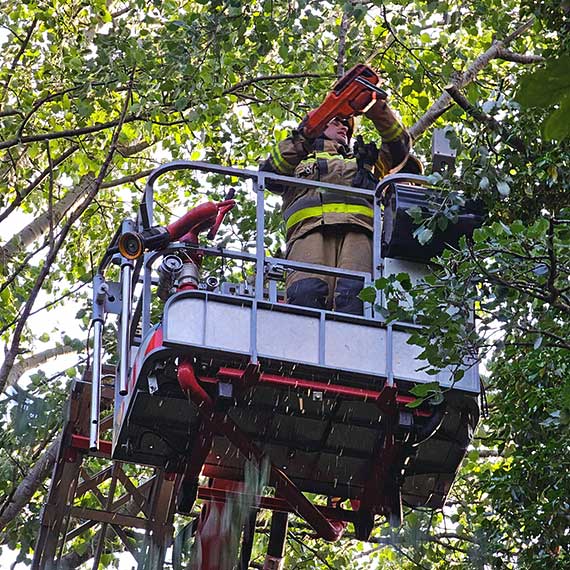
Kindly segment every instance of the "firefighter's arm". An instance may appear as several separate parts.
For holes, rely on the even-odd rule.
[[[407,131],[385,101],[379,100],[370,108],[366,111],[365,115],[372,121],[382,138],[382,142],[376,167],[379,175],[383,176],[392,170],[399,167],[407,160],[411,146],[411,139]]]
[[[306,159],[313,150],[313,140],[306,137],[302,134],[301,129],[293,131],[287,138],[274,145],[266,159],[260,163],[260,170],[274,173],[286,176],[293,176],[296,168],[300,162]],[[277,193],[281,193],[285,190],[281,185],[274,182],[268,181],[268,189]]]

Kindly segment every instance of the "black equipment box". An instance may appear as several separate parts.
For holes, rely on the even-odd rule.
[[[417,185],[394,183],[388,187],[383,197],[384,209],[381,243],[381,257],[398,258],[421,262],[427,262],[433,257],[441,254],[447,246],[457,247],[462,236],[471,236],[474,230],[482,225],[484,214],[481,201],[468,200],[459,210],[456,223],[449,221],[445,230],[436,229],[431,239],[423,246],[414,235],[414,231],[418,228],[408,211],[415,206],[422,209],[422,218],[426,218],[434,215],[444,198],[439,192]]]

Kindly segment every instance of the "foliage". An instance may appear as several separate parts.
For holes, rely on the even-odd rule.
[[[124,217],[131,217],[140,200],[143,180],[154,166],[171,159],[207,160],[228,165],[255,165],[269,147],[322,98],[339,69],[368,60],[386,80],[392,102],[408,126],[421,119],[445,87],[497,41],[508,37],[525,18],[534,14],[535,21],[508,46],[515,52],[548,58],[539,70],[514,59],[493,59],[463,90],[473,106],[500,122],[502,131],[491,130],[455,105],[435,125],[454,125],[458,169],[432,181],[446,195],[446,204],[431,219],[418,219],[418,238],[425,241],[455,219],[458,206],[466,199],[481,200],[487,213],[486,225],[456,249],[440,256],[425,284],[414,285],[405,274],[381,280],[362,294],[373,303],[379,289],[388,299],[382,307],[387,319],[415,319],[427,325],[423,335],[414,336],[434,370],[452,364],[459,380],[463,356],[488,356],[487,391],[491,412],[453,490],[447,516],[410,512],[401,532],[378,527],[369,544],[346,541],[339,547],[313,541],[303,527],[293,529],[287,562],[290,568],[349,568],[376,564],[388,568],[563,568],[568,566],[568,428],[570,413],[568,370],[570,240],[568,222],[570,163],[568,120],[568,11],[565,3],[525,0],[430,1],[240,1],[26,1],[6,0],[0,19],[2,50],[0,72],[0,218],[4,243],[0,251],[0,337],[6,348],[0,379],[2,390],[10,372],[44,346],[56,347],[63,321],[68,345],[74,336],[87,337],[89,283],[109,239]],[[71,357],[30,369],[0,401],[2,437],[0,500],[2,513],[25,475],[58,432],[68,380],[79,377],[87,355],[86,341]],[[211,185],[199,177],[171,176],[161,184],[156,206],[157,223],[170,220],[206,197]],[[46,489],[40,484],[31,502],[2,531],[2,543],[29,557]],[[219,243],[248,246],[254,238],[252,205],[244,190]],[[284,240],[275,202],[267,213],[270,252],[276,252]],[[415,152],[428,163],[429,136],[415,141]],[[465,318],[473,308],[479,317],[476,329]],[[253,553],[262,553],[266,538],[263,533]],[[77,549],[87,549],[88,536],[77,539]],[[421,397],[440,397],[436,386]],[[236,280],[246,269],[230,266]],[[223,181],[220,196],[235,181]],[[374,135],[364,121],[363,135]]]
[[[546,139],[553,139],[562,140],[570,135],[570,129],[565,119],[570,111],[570,82],[567,71],[570,65],[570,56],[562,56],[561,58],[548,61],[543,69],[538,70],[522,78],[520,84],[517,100],[525,107],[537,106],[543,108],[549,108],[555,105],[555,108],[546,119],[544,123],[543,132]]]

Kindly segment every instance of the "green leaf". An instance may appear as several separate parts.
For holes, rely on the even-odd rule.
[[[420,397],[424,397],[432,392],[439,391],[440,387],[439,382],[427,382],[429,383],[419,384],[415,385],[410,391],[410,393],[416,396]]]
[[[428,399],[429,403],[435,406],[439,405],[444,402],[444,396],[442,392],[436,392],[433,396]]]
[[[388,279],[384,277],[379,277],[381,278],[376,279],[374,283],[374,287],[378,290],[382,290],[386,289],[389,283]]]
[[[498,181],[496,185],[498,191],[501,195],[501,196],[505,197],[509,196],[510,192],[510,188],[508,183],[504,181]]]
[[[548,61],[544,68],[536,70],[522,78],[516,98],[523,106],[528,107],[536,106],[543,107],[547,107],[556,103],[570,91],[570,75],[568,71],[570,68],[570,56],[564,56],[558,59]]]
[[[479,182],[479,189],[483,191],[489,190],[490,184],[488,177],[485,176],[481,178],[481,179]]]
[[[425,400],[425,398],[418,398],[406,404],[406,407],[409,408],[416,408],[422,405],[422,404]]]
[[[570,94],[568,94],[560,100],[559,108],[554,110],[546,120],[544,124],[544,134],[546,139],[551,140],[558,140],[560,141],[570,136],[570,122],[568,118],[570,115]]]
[[[418,233],[414,232],[414,234],[421,245],[424,245],[430,241],[433,236],[433,231],[426,227],[422,227]]]
[[[370,303],[374,303],[376,299],[377,293],[377,292],[376,288],[370,286],[364,288],[359,292],[358,296],[362,301]]]
[[[420,206],[414,206],[406,210],[407,214],[413,219],[414,223],[418,224],[421,223],[422,219],[422,210]]]

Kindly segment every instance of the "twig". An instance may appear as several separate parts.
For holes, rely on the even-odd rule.
[[[393,38],[395,42],[405,49],[417,62],[422,68],[426,74],[431,80],[435,79],[435,75],[416,54],[414,54],[412,49],[411,49],[403,42],[399,39],[393,30],[391,25],[388,20],[386,11],[386,7],[384,4],[382,7],[382,17],[387,30]]]
[[[4,211],[0,213],[0,222],[2,222],[11,212],[15,210],[30,193],[43,181],[45,177],[49,175],[52,170],[58,166],[79,149],[78,145],[74,145],[53,161],[53,163],[40,173],[26,188],[19,192],[16,198],[12,202]]]
[[[332,566],[323,558],[317,550],[313,548],[308,545],[295,535],[295,533],[291,532],[290,535],[292,539],[296,541],[304,548],[308,550],[314,554],[322,563],[326,565],[326,567],[332,570],[334,570]]]
[[[154,169],[147,169],[138,173],[130,175],[103,183],[101,185],[101,189],[111,188],[139,180],[148,176],[152,173]]]
[[[28,29],[26,36],[23,40],[19,50],[10,67],[9,73],[4,83],[3,88],[1,99],[3,99],[7,91],[10,82],[14,74],[14,72],[21,58],[26,50],[35,28],[37,24],[38,19],[34,18]]]
[[[526,147],[521,139],[507,132],[505,128],[497,121],[493,117],[474,106],[469,102],[456,85],[451,84],[445,87],[445,90],[455,102],[471,116],[478,121],[489,127],[492,131],[498,134],[504,142],[516,150],[522,153],[526,153]]]
[[[549,219],[549,226],[547,236],[547,246],[549,261],[549,274],[547,282],[547,287],[550,292],[552,303],[559,297],[559,292],[555,285],[556,279],[558,275],[556,249],[554,243],[555,225],[552,219]]]
[[[45,240],[44,243],[34,250],[28,253],[19,265],[15,268],[10,276],[4,281],[0,287],[0,293],[8,287],[18,276],[24,269],[29,268],[29,260],[40,251],[49,245],[48,240]],[[1,263],[5,260],[0,260]]]
[[[239,82],[230,87],[222,92],[223,95],[231,94],[247,86],[258,83],[303,78],[325,78],[330,76],[327,74],[321,74],[310,72],[303,72],[305,73],[283,74],[260,76]]]

